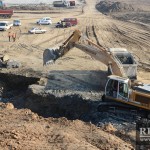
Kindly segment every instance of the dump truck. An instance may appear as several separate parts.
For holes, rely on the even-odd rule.
[[[114,59],[116,59],[116,61],[117,61],[122,65],[123,69],[126,73],[127,77],[134,80],[137,79],[137,68],[138,64],[134,57],[133,56],[127,49],[123,48],[110,48],[107,50],[112,56],[113,54]],[[108,67],[108,70],[109,74],[113,74],[111,72],[111,68]]]
[[[75,1],[62,0],[60,1],[54,1],[53,4],[54,7],[74,7],[76,5]]]
[[[137,73],[136,70],[137,64],[134,58],[131,53],[130,53],[125,49],[110,49],[108,50],[103,47],[100,45],[98,45],[91,41],[86,37],[82,35],[82,34],[79,30],[75,30],[71,36],[58,48],[56,49],[50,48],[45,50],[43,54],[43,65],[46,65],[51,63],[55,61],[64,55],[74,47],[77,47],[97,60],[105,64],[109,69],[109,73],[111,73],[112,74],[108,76],[107,84],[106,82],[104,95],[102,96],[102,100],[105,101],[109,99],[110,100],[131,106],[148,111],[150,111],[150,84],[144,84],[136,80]],[[131,69],[129,68],[133,68],[133,74],[129,71],[127,71]],[[134,75],[135,79],[132,79]],[[131,76],[132,80],[129,80]]]
[[[54,7],[68,7],[69,6],[69,2],[67,1],[62,0],[60,1],[54,1],[53,4]]]
[[[14,12],[14,10],[12,9],[8,9],[2,0],[1,2],[0,0],[0,17],[3,18],[11,18]]]

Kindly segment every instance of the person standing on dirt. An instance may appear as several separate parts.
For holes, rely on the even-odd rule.
[[[62,23],[63,27],[64,29],[66,25],[66,24],[67,23],[63,21]]]
[[[9,32],[8,34],[9,42],[11,41],[11,37],[12,35],[10,31]]]
[[[16,33],[13,33],[12,38],[13,38],[13,42],[17,41],[16,40]]]
[[[84,7],[82,5],[82,13],[84,13]]]

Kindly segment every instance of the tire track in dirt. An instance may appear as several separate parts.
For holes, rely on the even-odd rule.
[[[117,24],[118,27],[120,27],[124,28],[125,31],[128,32],[132,31],[134,33],[135,32],[141,35],[144,35],[150,37],[150,35],[149,31],[142,28],[140,28],[140,26],[130,23],[126,22],[118,21],[114,24]],[[134,26],[134,27],[131,26],[135,25]]]
[[[136,48],[140,51],[142,51],[143,47],[144,47],[143,44],[144,44],[142,40],[141,42],[138,38],[135,38],[135,35],[133,38],[134,33],[129,32],[131,33],[131,35],[127,35],[128,33],[126,35],[126,30],[122,30],[115,25],[115,26],[112,27],[112,32],[117,32],[115,33],[119,34],[119,36],[122,42],[126,45],[130,47],[131,47],[130,45],[134,46],[133,47],[138,47]],[[150,45],[145,45],[146,47]]]
[[[148,46],[146,42],[146,45],[145,42],[140,41],[140,43],[138,38],[134,38],[129,36],[123,37],[125,36],[125,32],[127,31],[121,30],[119,27],[118,29],[118,25],[108,22],[110,23],[105,25],[106,29],[108,32],[109,34],[109,31],[112,35],[110,39],[110,36],[108,37],[106,33],[105,35],[107,39],[106,41],[108,41],[109,38],[109,43],[112,43],[110,44],[114,46],[113,47],[119,46],[120,47],[124,46],[122,45],[123,43],[125,47],[126,45],[127,47],[127,43],[133,43],[131,44],[137,47],[137,48],[141,50],[143,46],[140,46],[144,44],[146,48]]]
[[[122,32],[116,25],[117,24],[113,24],[110,26],[111,25],[107,25],[107,27],[109,31],[112,35],[111,41],[113,42],[118,41],[117,45],[121,46],[120,45],[119,43],[123,42],[121,43],[125,45],[122,46],[125,46],[127,48],[131,45],[129,44],[135,45],[137,46],[136,47],[140,49],[142,48],[137,45],[136,44],[136,41],[130,39],[130,38],[123,36],[125,35],[123,30]]]
[[[95,22],[94,19],[90,18],[89,19],[89,25],[86,26],[86,34],[89,39],[95,43],[100,46],[102,46],[102,44],[100,44],[97,34],[97,29],[94,22]]]
[[[100,26],[98,24],[97,20],[95,18],[93,18],[93,25],[94,27],[93,27],[93,31],[95,36],[96,36],[96,38],[98,41],[97,41],[97,45],[99,43],[99,44],[104,46],[104,43],[102,38],[102,36],[100,36],[98,33],[99,33],[100,30]],[[101,40],[100,39],[101,39]],[[101,41],[101,42],[100,42]]]
[[[106,48],[115,47],[114,45],[114,42],[116,38],[115,36],[114,38],[112,32],[111,34],[109,30],[110,26],[109,28],[107,23],[106,25],[106,21],[103,25],[103,20],[100,21],[102,22],[98,24],[97,22],[97,29],[98,27],[97,33],[97,37],[101,37],[101,42],[102,40],[101,45],[104,45],[102,46]],[[112,39],[113,36],[113,41]]]
[[[87,18],[83,18],[83,19],[79,27],[79,31],[80,29],[84,36],[85,35],[86,37],[86,29],[85,25],[88,24],[88,19]]]
[[[126,30],[131,28],[129,27],[130,28],[126,27],[125,29],[118,29],[117,25],[116,27],[118,31],[119,30],[121,35],[124,36],[134,42],[140,46],[142,45],[144,47],[150,47],[150,44],[146,41],[149,41],[150,39],[149,37],[149,40],[147,34],[142,33],[144,32],[137,32],[136,34],[134,30],[128,30],[130,31]]]
[[[100,45],[101,45],[106,48],[109,46],[106,44],[106,42],[105,37],[107,36],[101,33],[99,33],[101,28],[101,26],[97,24],[96,27],[97,28],[95,32],[97,36],[97,38],[99,41]]]
[[[150,39],[150,35],[147,31],[143,30],[140,32],[140,30],[137,30],[132,27],[129,26],[129,24],[119,24],[115,27],[119,28],[119,30],[123,35],[128,37],[131,38],[131,39],[143,44],[147,47],[147,46],[150,47],[150,44],[146,41],[149,41]]]

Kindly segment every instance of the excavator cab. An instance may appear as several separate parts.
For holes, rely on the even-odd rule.
[[[108,75],[108,80],[105,87],[105,93],[103,97],[102,98],[103,101],[108,100],[113,100],[117,102],[119,102],[130,105],[131,106],[136,106],[136,107],[150,111],[150,89],[149,87],[150,85],[133,85],[137,83],[132,83],[131,85],[130,79],[122,77],[121,77],[114,75],[110,75],[109,77]]]
[[[128,101],[129,99],[129,79],[120,77],[113,75],[112,75],[108,77],[108,79],[105,89],[105,97],[109,98],[110,99],[119,99],[121,101]]]

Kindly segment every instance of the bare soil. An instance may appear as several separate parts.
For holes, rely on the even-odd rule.
[[[96,150],[100,149],[104,150],[108,149],[124,149],[128,150],[132,149],[132,146],[115,136],[109,133],[105,132],[93,125],[89,123],[85,123],[79,120],[70,121],[65,118],[57,118],[59,119],[51,118],[43,118],[34,113],[27,109],[23,109],[19,110],[13,109],[13,105],[9,104],[4,104],[0,103],[0,118],[1,122],[0,129],[0,149],[6,150],[10,149],[25,150],[31,149],[42,150],[40,149],[47,150],[58,150],[56,149],[73,150],[78,149],[82,150],[86,149],[91,150]]]
[[[77,94],[82,96],[84,100],[89,100],[95,104],[100,101],[104,88],[107,76],[107,66],[96,60],[75,47],[52,65],[43,67],[43,60],[42,55],[44,50],[47,48],[60,46],[72,33],[75,29],[79,29],[95,43],[99,43],[106,48],[119,47],[127,48],[136,58],[139,64],[138,73],[138,79],[146,83],[150,83],[150,33],[147,18],[145,19],[145,24],[141,24],[142,20],[138,20],[138,14],[133,14],[137,18],[135,22],[124,19],[119,20],[110,16],[106,16],[95,9],[96,1],[91,0],[87,0],[83,14],[81,8],[66,10],[62,10],[58,13],[30,13],[23,10],[22,13],[15,13],[13,17],[7,20],[12,21],[18,17],[21,21],[23,26],[17,27],[13,27],[9,31],[18,33],[16,42],[8,42],[8,31],[0,32],[0,52],[3,54],[8,54],[12,58],[22,63],[22,67],[18,69],[9,69],[1,68],[0,73],[4,76],[6,74],[10,75],[10,74],[36,78],[35,82],[36,84],[29,86],[29,90],[36,96],[28,95],[29,97],[25,94],[27,89],[24,89],[19,93],[15,91],[13,97],[6,97],[6,102],[12,102],[16,108],[20,108],[22,109],[12,109],[6,108],[5,104],[1,103],[0,118],[1,122],[0,127],[0,149],[6,149],[10,148],[17,149],[86,149],[132,149],[132,146],[135,147],[135,126],[129,131],[125,129],[130,129],[133,122],[129,124],[125,121],[118,122],[110,116],[106,116],[101,119],[101,114],[92,115],[93,119],[105,120],[107,123],[111,122],[114,126],[102,127],[98,128],[94,125],[89,124],[82,120],[69,120],[50,114],[49,111],[50,109],[47,104],[51,104],[51,99],[54,106],[56,101],[52,98],[58,95],[60,101],[64,96]],[[61,19],[66,18],[67,17],[77,17],[79,21],[78,25],[70,28],[62,29],[57,29],[54,25]],[[45,25],[40,26],[35,23],[40,18],[48,16],[52,18],[53,25]],[[28,34],[28,30],[33,27],[39,27],[47,30],[46,34]],[[142,6],[146,10],[149,5],[149,1],[145,1]],[[48,116],[45,117],[53,116],[50,118],[45,118],[42,113],[45,109]],[[44,96],[51,96],[48,101],[44,101]],[[15,80],[19,82],[14,76],[10,76]],[[39,115],[32,113],[31,110],[38,113]],[[126,124],[124,130],[121,124]],[[65,107],[66,111],[68,106],[66,102]],[[36,108],[40,108],[41,105],[40,113]],[[117,14],[116,16],[120,17],[122,14]],[[37,83],[37,79],[39,79],[38,86]],[[58,106],[64,106],[62,103]],[[59,107],[53,107],[57,110]],[[26,109],[22,108],[30,108],[32,110]],[[77,111],[81,112],[82,108]],[[29,84],[33,84],[33,82],[29,82]],[[68,112],[72,112],[70,108]],[[63,112],[62,107],[60,112]],[[89,130],[94,132],[89,132]]]

